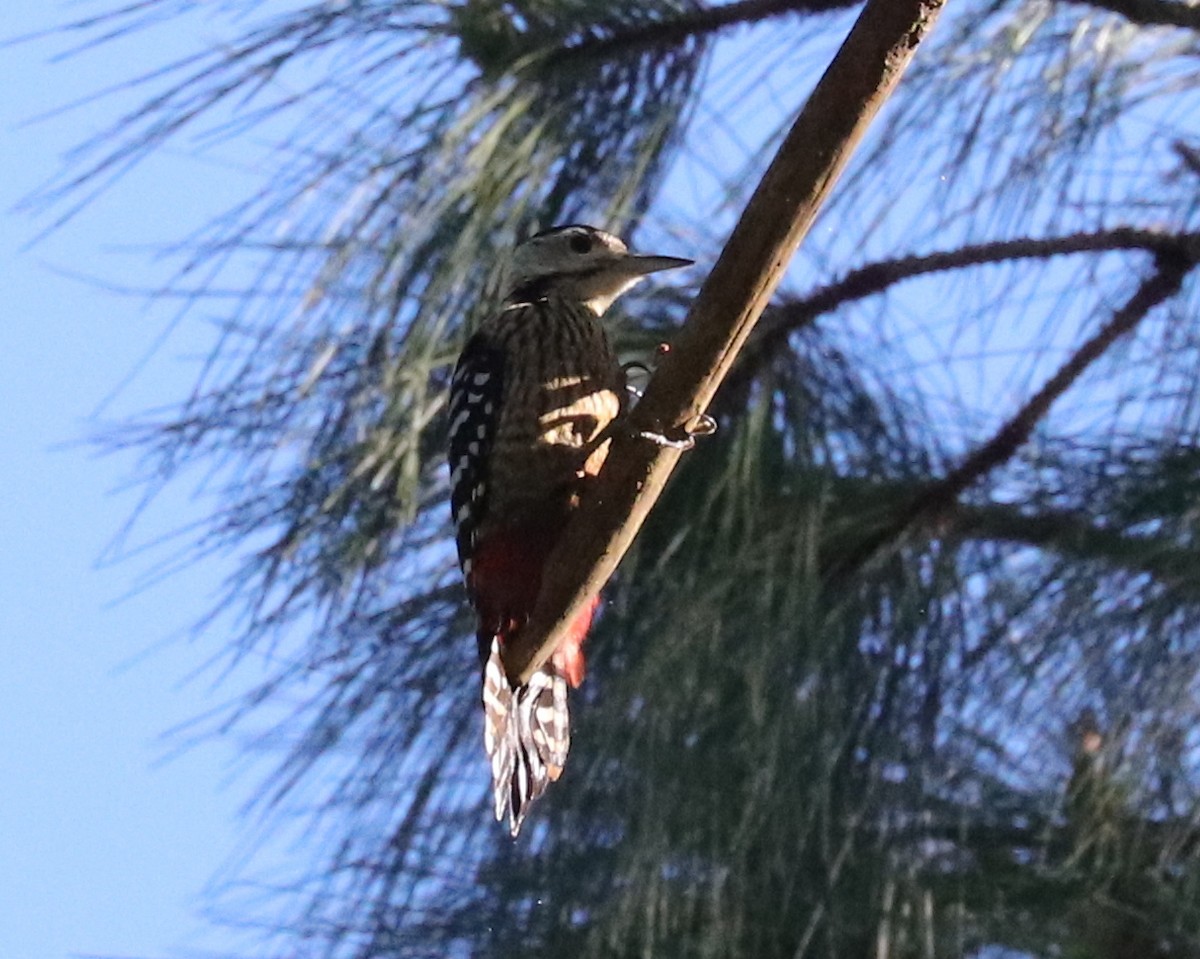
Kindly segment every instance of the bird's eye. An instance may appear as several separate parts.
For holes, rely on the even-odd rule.
[[[576,234],[570,238],[569,244],[572,251],[578,254],[585,254],[591,251],[593,244],[593,240],[590,236],[583,234]]]

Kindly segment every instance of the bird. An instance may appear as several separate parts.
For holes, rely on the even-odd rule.
[[[507,297],[467,340],[450,380],[448,441],[451,509],[460,568],[475,616],[484,712],[484,746],[490,764],[494,813],[516,838],[532,803],[562,774],[571,740],[567,692],[585,679],[584,642],[600,597],[580,613],[551,657],[525,684],[515,687],[508,680],[503,656],[532,614],[548,559],[588,483],[598,474],[625,406],[625,375],[601,319],[615,300],[650,274],[691,265],[691,259],[633,253],[618,236],[584,224],[566,224],[535,233],[512,251]]]

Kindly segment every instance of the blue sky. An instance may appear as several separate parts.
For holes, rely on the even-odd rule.
[[[5,300],[0,328],[0,392],[4,406],[0,443],[0,537],[0,615],[5,663],[0,671],[0,955],[8,959],[57,959],[68,955],[165,956],[230,946],[231,940],[197,917],[205,884],[240,847],[237,811],[253,792],[254,774],[231,775],[236,743],[210,739],[168,760],[167,731],[224,700],[251,679],[239,675],[215,690],[211,671],[187,680],[221,646],[219,631],[188,643],[185,629],[205,611],[229,565],[213,559],[124,600],[148,562],[135,560],[101,568],[96,561],[136,505],[134,492],[115,492],[134,466],[130,458],[100,457],[77,441],[88,433],[90,415],[139,362],[169,313],[63,274],[76,272],[152,285],[157,270],[145,249],[121,252],[121,248],[180,235],[174,225],[213,210],[213,193],[237,187],[213,175],[211,186],[184,157],[162,156],[136,180],[137,197],[120,188],[74,222],[30,249],[22,249],[49,220],[14,211],[12,206],[57,169],[62,153],[105,124],[120,98],[29,125],[24,121],[125,77],[141,42],[147,65],[162,61],[162,35],[116,50],[50,64],[62,42],[22,44],[0,52],[0,285]],[[191,345],[175,341],[122,395],[116,409],[135,409],[178,398],[193,376],[182,356]],[[10,0],[3,26],[7,37],[45,28],[84,9]],[[196,517],[201,508],[180,489],[158,506],[142,533],[150,537]]]

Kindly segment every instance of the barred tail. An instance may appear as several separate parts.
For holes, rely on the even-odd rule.
[[[508,819],[511,836],[517,836],[530,806],[563,771],[570,743],[566,679],[550,662],[534,674],[528,685],[515,689],[508,682],[501,656],[499,639],[494,637],[484,672],[482,697],[485,713],[485,748],[490,761],[493,783],[495,814],[498,821]]]

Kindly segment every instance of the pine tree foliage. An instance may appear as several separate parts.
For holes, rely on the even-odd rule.
[[[286,915],[272,941],[279,956],[381,957],[546,955],[922,959],[986,955],[1179,957],[1200,952],[1199,754],[1200,536],[1200,336],[1194,267],[1200,259],[1200,137],[1194,8],[1167,0],[957,0],[893,100],[715,404],[721,430],[690,453],[605,595],[569,769],[515,845],[488,821],[469,620],[449,547],[443,448],[447,375],[465,337],[499,292],[506,250],[524,232],[559,221],[593,221],[703,261],[755,181],[770,147],[850,22],[841,2],[356,1],[302,5],[229,0],[210,14],[233,24],[236,39],[141,79],[146,105],[86,146],[40,200],[67,215],[92,190],[190,129],[226,138],[294,122],[260,192],[181,248],[180,286],[204,303],[230,262],[254,267],[257,278],[226,312],[220,338],[184,403],[105,436],[112,448],[140,450],[148,492],[205,470],[225,504],[185,559],[232,547],[245,558],[229,597],[246,615],[233,654],[274,642],[280,670],[240,711],[300,701],[280,729],[293,745],[263,797],[284,810],[301,794],[317,806],[307,871],[279,893]],[[646,357],[679,324],[691,289],[631,297],[618,335],[626,355]],[[144,0],[74,25],[89,43],[197,15],[190,1]],[[712,154],[717,138],[745,149],[722,170]]]

